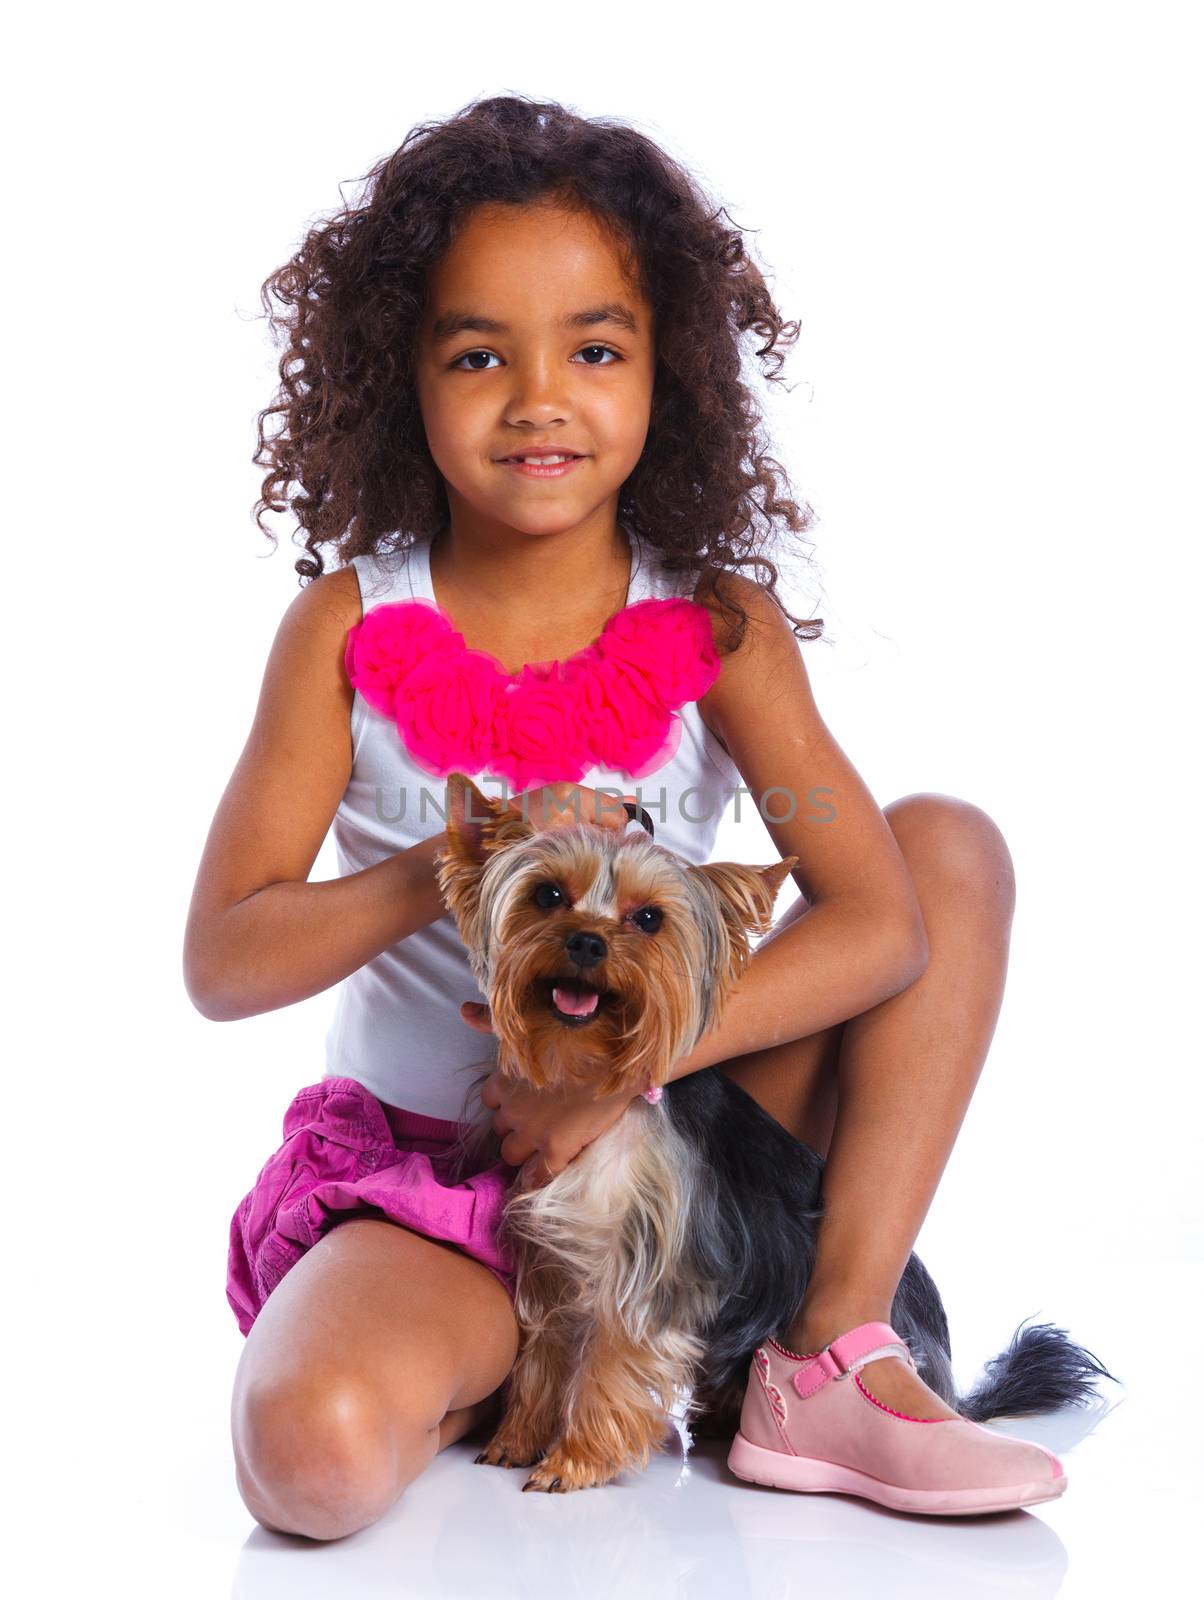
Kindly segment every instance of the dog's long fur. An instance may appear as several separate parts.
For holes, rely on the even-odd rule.
[[[692,867],[648,839],[584,823],[539,831],[456,773],[447,780],[448,847],[439,860],[439,881],[490,1007],[501,1070],[542,1088],[589,1078],[604,1093],[664,1084],[658,1105],[637,1097],[616,1122],[540,1189],[515,1185],[501,1227],[515,1262],[520,1349],[505,1389],[506,1411],[495,1437],[478,1461],[536,1467],[525,1488],[564,1490],[605,1483],[623,1469],[642,1468],[667,1437],[667,1414],[688,1390],[687,1414],[730,1434],[737,1424],[752,1350],[768,1336],[781,1341],[800,1304],[813,1266],[824,1162],[715,1067],[668,1082],[668,1071],[713,1024],[750,955],[747,933],[767,931],[777,889],[796,857],[762,869],[727,862]],[[969,1395],[956,1395],[945,1310],[931,1276],[913,1252],[898,1286],[889,1320],[912,1350],[920,1376],[947,1403],[973,1422],[1085,1403],[1107,1368],[1052,1323],[1020,1328]],[[452,1179],[499,1158],[501,1142],[481,1114],[478,1089],[486,1072],[467,1090],[461,1120],[469,1129],[452,1164]],[[565,1023],[551,1004],[550,980],[597,970],[611,996],[584,1025]],[[639,931],[619,913],[654,902],[665,918],[654,932]],[[592,965],[565,962],[569,939],[586,929]],[[533,891],[549,881],[563,887],[563,905],[537,905]]]

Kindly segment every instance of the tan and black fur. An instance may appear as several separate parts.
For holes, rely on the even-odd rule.
[[[504,1419],[479,1462],[535,1468],[523,1488],[563,1491],[607,1483],[625,1469],[641,1469],[670,1436],[669,1412],[688,1391],[687,1417],[707,1409],[734,1429],[752,1351],[767,1336],[782,1338],[801,1301],[814,1258],[823,1162],[715,1067],[668,1082],[670,1070],[720,1017],[726,997],[751,958],[750,934],[768,931],[778,890],[797,857],[762,867],[723,862],[692,866],[639,831],[620,832],[585,822],[540,830],[454,772],[447,784],[447,847],[438,860],[439,884],[490,1009],[500,1071],[542,1089],[577,1080],[610,1095],[628,1086],[634,1099],[619,1119],[542,1188],[525,1187],[520,1173],[503,1215],[502,1230],[515,1263],[520,1350],[505,1387]],[[1081,1397],[1092,1359],[1046,1325],[1025,1332],[960,1408],[973,1421],[996,1415],[1002,1389],[1014,1397],[1020,1371],[1040,1371],[1048,1393]],[[891,1321],[913,1350],[920,1374],[949,1404],[956,1404],[945,1313],[933,1281],[913,1253],[896,1294]],[[479,1100],[479,1080],[466,1094],[459,1171],[497,1156],[500,1143]],[[587,985],[601,996],[587,1020],[566,1018],[551,1000],[556,979]],[[648,1083],[665,1087],[657,1105],[639,1097]]]

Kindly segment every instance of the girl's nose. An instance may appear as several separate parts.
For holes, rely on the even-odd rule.
[[[567,421],[573,414],[566,388],[566,377],[562,369],[562,356],[554,358],[540,358],[516,363],[512,368],[513,392],[504,413],[506,422],[512,425],[528,424],[543,428],[554,422]]]

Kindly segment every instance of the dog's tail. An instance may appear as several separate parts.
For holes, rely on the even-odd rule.
[[[1016,1330],[1007,1349],[987,1364],[983,1375],[965,1396],[959,1395],[952,1367],[948,1321],[937,1287],[919,1257],[912,1253],[899,1283],[889,1321],[909,1346],[922,1380],[947,1404],[968,1420],[982,1423],[993,1418],[1031,1415],[1088,1403],[1098,1397],[1092,1381],[1099,1376],[1117,1381],[1093,1353],[1071,1340],[1067,1332],[1049,1322],[1027,1327],[1028,1319]]]
[[[1066,1331],[1049,1322],[1027,1327],[1023,1322],[1016,1330],[1007,1349],[986,1364],[983,1375],[965,1396],[947,1400],[965,1419],[981,1423],[997,1417],[1017,1417],[1048,1412],[1064,1406],[1080,1406],[1098,1397],[1093,1381],[1100,1376],[1117,1381],[1093,1353],[1070,1339]]]

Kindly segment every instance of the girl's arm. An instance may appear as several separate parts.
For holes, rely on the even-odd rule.
[[[738,575],[727,577],[750,616],[749,628],[739,651],[724,657],[720,675],[698,708],[732,756],[780,854],[800,858],[792,875],[811,909],[757,947],[718,1023],[670,1073],[674,1079],[709,1065],[810,1034],[869,1009],[913,983],[928,963],[927,938],[915,889],[893,833],[866,786],[819,716],[797,640],[779,608],[757,584]]]
[[[352,761],[350,719],[353,692],[342,666],[346,634],[362,615],[355,570],[347,566],[313,581],[295,597],[282,619],[268,661],[252,729],[214,817],[200,863],[188,915],[183,952],[184,983],[194,1006],[212,1021],[234,1020],[289,1005],[327,989],[393,944],[446,913],[435,878],[434,855],[448,843],[443,831],[360,872],[313,884],[306,880],[349,781]]]

